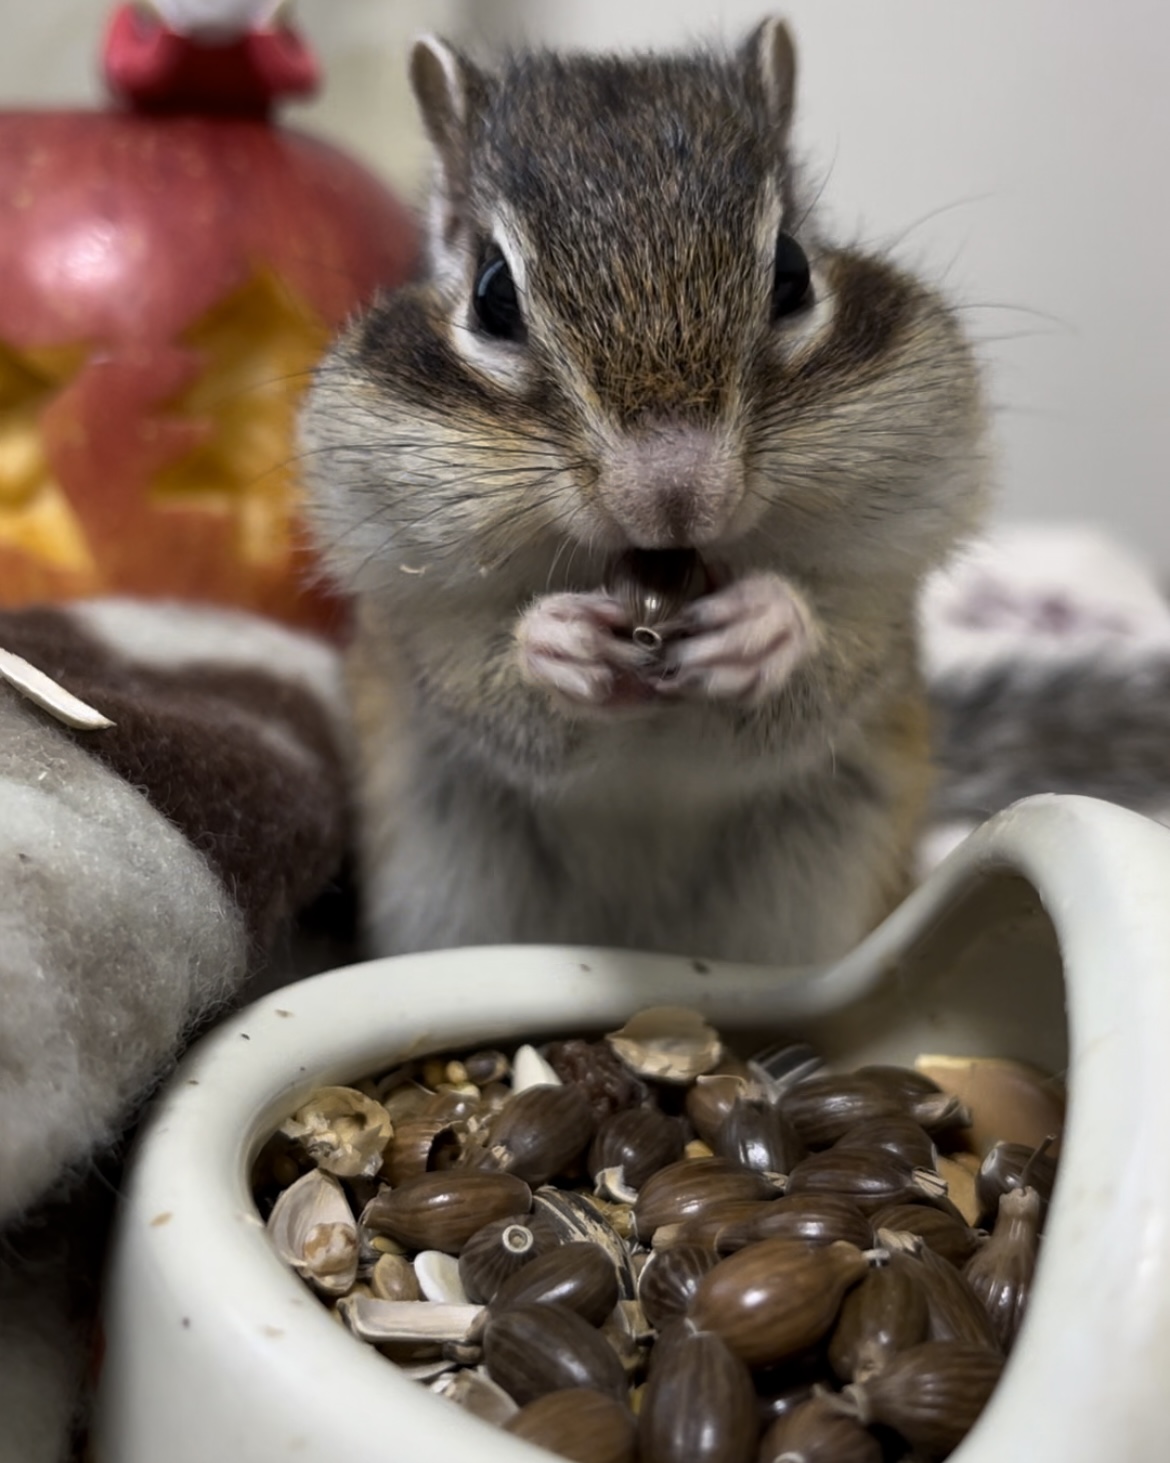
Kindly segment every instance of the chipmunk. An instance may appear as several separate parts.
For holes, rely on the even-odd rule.
[[[915,831],[929,786],[929,728],[916,659],[915,600],[922,577],[976,526],[985,495],[984,410],[977,367],[952,309],[930,288],[886,260],[824,239],[789,142],[797,63],[788,29],[770,18],[737,51],[627,57],[521,53],[489,71],[433,37],[416,43],[410,76],[436,160],[426,276],[378,302],[342,336],[319,370],[302,420],[312,527],[329,570],[357,602],[349,672],[361,746],[362,880],[369,940],[378,954],[496,942],[581,942],[771,963],[821,962],[844,953],[905,894]],[[679,593],[639,595],[639,582],[680,561]],[[637,635],[646,602],[661,618]]]

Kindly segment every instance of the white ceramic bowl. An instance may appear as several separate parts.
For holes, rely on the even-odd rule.
[[[158,1103],[134,1164],[118,1232],[105,1312],[106,1349],[92,1449],[97,1463],[384,1463],[468,1456],[480,1463],[512,1463],[551,1456],[488,1428],[408,1381],[340,1328],[272,1254],[249,1194],[249,1168],[261,1142],[314,1085],[359,1078],[403,1056],[520,1036],[607,1029],[648,1003],[687,1002],[753,1043],[783,1032],[809,1038],[842,1063],[907,1059],[922,1050],[1018,1056],[1070,1074],[1071,1097],[1060,1179],[1030,1313],[1001,1385],[955,1462],[1153,1463],[1170,1456],[1170,1165],[1164,1156],[1170,1106],[1170,831],[1112,806],[1078,798],[1043,797],[1017,805],[981,829],[848,958],[823,971],[785,971],[591,949],[511,947],[433,953],[354,966],[277,991],[221,1026],[193,1050]]]

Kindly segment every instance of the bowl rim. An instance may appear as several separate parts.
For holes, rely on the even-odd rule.
[[[1058,1198],[1051,1211],[1044,1266],[1013,1360],[976,1429],[953,1456],[962,1463],[1049,1456],[1076,1463],[1107,1457],[1153,1457],[1170,1430],[1156,1421],[1170,1345],[1170,1166],[1142,1160],[1170,1124],[1165,1042],[1170,1031],[1170,980],[1159,979],[1170,945],[1170,830],[1108,803],[1050,794],[1014,805],[976,831],[857,949],[831,966],[783,969],[583,947],[505,946],[429,952],[351,965],[274,991],[228,1019],[192,1049],[163,1092],[141,1137],[118,1226],[105,1309],[106,1353],[97,1395],[93,1454],[109,1463],[157,1463],[144,1394],[166,1402],[168,1455],[178,1463],[206,1458],[207,1438],[190,1453],[181,1448],[219,1408],[214,1435],[237,1463],[270,1463],[296,1446],[305,1458],[345,1456],[355,1463],[415,1455],[410,1441],[444,1430],[452,1448],[474,1447],[481,1463],[553,1456],[489,1429],[405,1379],[342,1331],[271,1251],[247,1189],[247,1170],[261,1140],[313,1085],[348,1079],[395,1058],[394,1031],[405,1055],[493,1040],[484,1027],[485,986],[501,1035],[605,1026],[638,1006],[682,1001],[733,1027],[737,1017],[773,1027],[843,1011],[871,997],[897,962],[978,881],[1004,873],[1022,876],[1035,889],[1057,933],[1064,971],[1072,1084]],[[304,1402],[307,1372],[321,1397],[343,1399],[326,1430]],[[368,1011],[361,1029],[342,1032],[339,1011]],[[436,1020],[433,983],[441,977],[449,1005]],[[132,1339],[145,1314],[154,1316],[150,1340]],[[245,1373],[254,1392],[242,1408],[235,1388]],[[1122,1001],[1109,972],[1128,972]],[[1078,1324],[1069,1323],[1068,1298],[1076,1297]],[[1119,1149],[1115,1135],[1130,1131],[1135,1141]],[[218,1304],[191,1304],[219,1293],[230,1298]]]

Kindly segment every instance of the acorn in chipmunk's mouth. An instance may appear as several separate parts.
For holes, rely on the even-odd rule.
[[[609,590],[626,606],[633,623],[630,635],[635,644],[652,654],[659,652],[669,634],[669,624],[688,603],[710,592],[716,585],[716,575],[694,549],[645,550],[632,548],[616,560],[610,576]]]

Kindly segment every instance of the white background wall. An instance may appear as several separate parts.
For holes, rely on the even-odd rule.
[[[884,246],[946,284],[966,308],[969,325],[988,363],[1001,449],[1001,512],[1006,516],[1091,517],[1170,570],[1170,481],[1165,454],[1170,388],[1170,9],[1162,0],[981,0],[977,5],[928,0],[789,0],[785,6],[802,48],[802,143],[825,177],[824,203],[845,234]],[[697,36],[742,34],[766,11],[760,0],[416,0],[301,0],[297,10],[327,66],[332,85],[324,98],[296,118],[350,144],[407,189],[419,179],[423,153],[402,77],[408,39],[421,28],[489,38],[518,36],[573,45],[676,44]],[[90,101],[98,95],[91,61],[106,6],[103,0],[0,0],[0,101]]]

